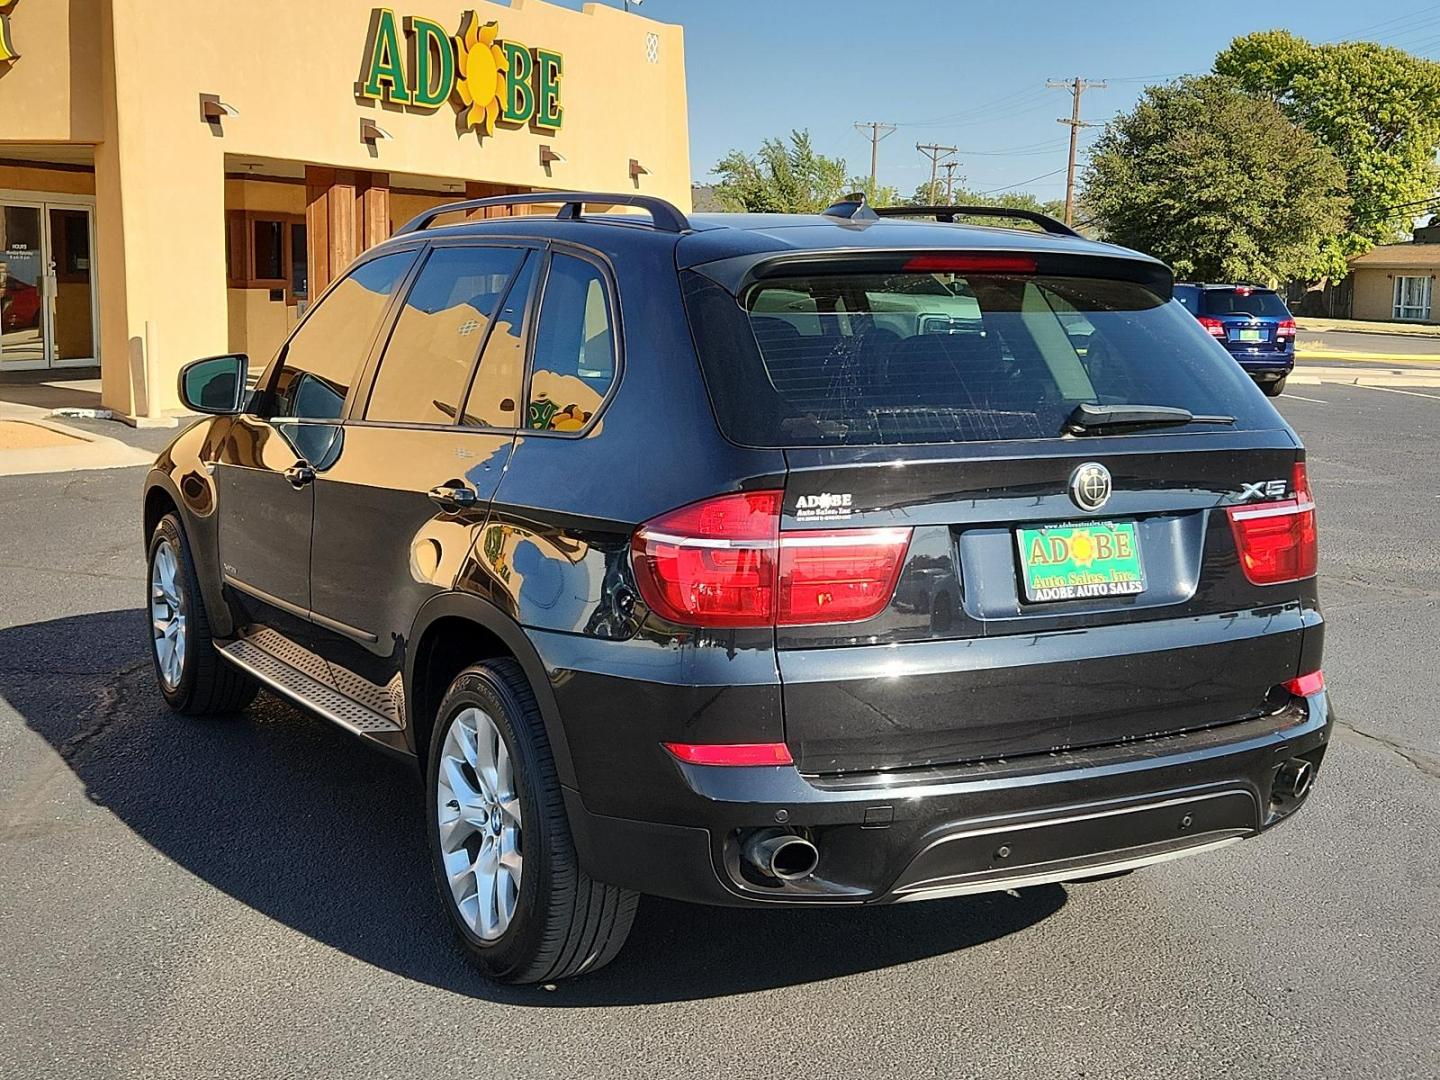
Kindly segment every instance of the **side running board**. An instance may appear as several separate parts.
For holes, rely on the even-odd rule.
[[[396,749],[405,749],[401,725],[348,696],[284,659],[257,641],[289,647],[283,649],[289,658],[324,662],[274,632],[263,632],[252,637],[242,638],[219,647],[219,652],[230,663],[251,675],[267,687],[353,733]]]

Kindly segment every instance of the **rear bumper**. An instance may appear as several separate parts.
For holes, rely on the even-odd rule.
[[[1319,769],[1333,724],[1328,698],[1323,692],[1264,717],[1208,730],[1080,752],[1047,754],[975,766],[809,779],[792,767],[721,768],[672,763],[686,794],[685,825],[592,813],[578,792],[566,790],[567,808],[582,864],[593,877],[644,892],[717,905],[880,904],[1011,888],[1102,874],[1214,849],[1257,834],[1290,817],[1309,796],[1285,797],[1275,781],[1283,764],[1300,757]],[[778,825],[806,834],[820,851],[813,876],[797,882],[764,881],[744,864],[740,844],[750,830]]]
[[[1264,350],[1231,350],[1231,354],[1247,373],[1258,380],[1271,380],[1286,376],[1294,368],[1295,356],[1293,349],[1284,352],[1276,351],[1268,348]]]

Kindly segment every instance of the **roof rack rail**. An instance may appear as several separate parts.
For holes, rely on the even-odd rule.
[[[448,213],[466,212],[493,207],[535,204],[561,204],[556,218],[562,220],[581,220],[585,205],[614,206],[632,206],[649,211],[655,229],[666,232],[681,233],[691,231],[691,226],[685,214],[668,201],[653,196],[641,195],[589,192],[560,191],[520,193],[453,202],[431,208],[418,215],[396,231],[395,236],[423,231],[437,218]]]
[[[1053,235],[1081,237],[1080,233],[1051,216],[1036,211],[988,205],[953,205],[947,206],[934,205],[930,206],[896,206],[876,208],[874,212],[880,217],[931,217],[940,222],[953,223],[956,217],[964,216],[1006,218],[1027,221],[1040,226],[1046,232]]]

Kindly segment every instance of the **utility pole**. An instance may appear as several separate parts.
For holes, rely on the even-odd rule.
[[[946,205],[953,205],[954,173],[959,163],[953,160],[944,162],[942,166],[946,173],[945,186],[946,193],[945,202]]]
[[[877,187],[878,143],[896,130],[896,125],[878,122],[856,122],[854,126],[856,130],[867,137],[871,143],[870,182],[870,197],[874,197]]]
[[[937,201],[937,176],[939,165],[952,157],[958,152],[958,148],[951,146],[946,146],[935,144],[917,144],[915,149],[930,158],[931,164],[931,174],[928,191],[930,204],[934,205]]]
[[[1071,81],[1047,80],[1046,87],[1054,89],[1069,89],[1072,94],[1072,114],[1070,118],[1058,118],[1057,122],[1068,125],[1070,130],[1065,210],[1065,224],[1073,225],[1075,185],[1079,130],[1084,127],[1098,126],[1081,120],[1081,99],[1085,89],[1106,89],[1108,84],[1103,81],[1087,81],[1077,76]]]

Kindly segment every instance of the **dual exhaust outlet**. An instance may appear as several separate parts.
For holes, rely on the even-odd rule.
[[[782,882],[800,881],[812,875],[818,864],[818,849],[809,839],[795,832],[775,827],[753,831],[743,840],[742,853],[748,864],[765,877]]]

